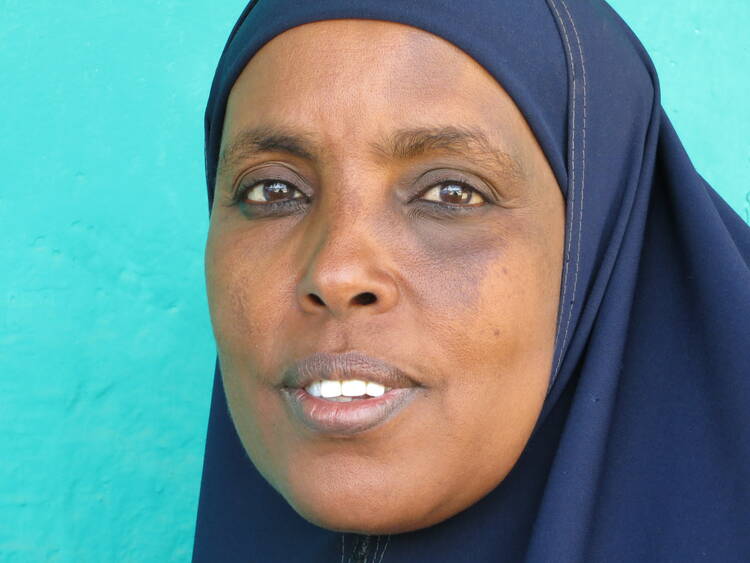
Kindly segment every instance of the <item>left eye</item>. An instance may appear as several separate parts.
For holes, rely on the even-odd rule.
[[[249,187],[244,194],[243,200],[252,204],[266,204],[281,200],[300,199],[305,197],[305,194],[291,184],[287,182],[279,180],[266,180],[257,183]]]
[[[443,182],[427,190],[421,197],[430,201],[447,204],[474,206],[478,206],[486,203],[486,200],[482,197],[478,191],[466,185],[455,182],[450,181]]]

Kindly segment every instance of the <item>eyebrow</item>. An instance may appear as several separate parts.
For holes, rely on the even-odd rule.
[[[221,151],[218,164],[218,173],[221,174],[224,170],[233,168],[238,162],[264,152],[281,152],[308,160],[314,160],[316,155],[313,141],[309,136],[301,135],[282,128],[266,126],[248,128],[240,132],[225,149]]]
[[[449,125],[432,127],[416,127],[400,129],[386,136],[379,141],[370,144],[371,152],[378,158],[388,160],[406,160],[415,159],[430,153],[439,153],[467,157],[481,165],[489,168],[512,181],[519,181],[525,178],[524,170],[520,163],[508,153],[494,146],[480,129]],[[299,133],[282,127],[259,126],[246,129],[239,133],[221,153],[218,166],[219,173],[232,168],[239,162],[265,152],[279,152],[312,161],[319,157],[320,152],[313,136]]]
[[[415,159],[430,153],[449,154],[468,158],[479,164],[516,181],[522,180],[525,176],[524,170],[520,163],[508,153],[494,146],[483,131],[475,128],[451,126],[405,128],[398,130],[372,146],[373,151],[384,159],[401,160]]]

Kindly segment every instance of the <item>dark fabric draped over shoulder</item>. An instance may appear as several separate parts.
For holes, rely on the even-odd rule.
[[[555,354],[547,398],[533,434],[516,466],[499,486],[479,502],[445,522],[420,531],[388,536],[341,534],[317,528],[300,518],[258,473],[244,451],[229,416],[218,368],[215,374],[194,546],[194,562],[328,562],[354,560],[353,553],[366,553],[367,561],[388,563],[509,561],[556,562],[748,561],[750,551],[750,230],[694,169],[661,106],[657,76],[648,55],[621,19],[602,0],[475,0],[465,4],[454,0],[262,0],[249,4],[233,30],[218,65],[206,111],[206,162],[209,202],[212,195],[227,97],[232,85],[253,54],[276,35],[301,24],[325,19],[358,18],[400,22],[431,32],[458,46],[486,69],[512,97],[533,130],[565,195],[566,205],[565,250]]]

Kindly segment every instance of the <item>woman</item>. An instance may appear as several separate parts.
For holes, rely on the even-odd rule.
[[[216,74],[206,116],[206,155],[211,221],[206,253],[207,288],[219,359],[212,403],[194,553],[195,561],[740,561],[747,553],[749,452],[750,232],[694,170],[660,106],[655,71],[639,43],[605,3],[588,1],[474,2],[470,8],[451,2],[261,0],[248,6],[229,38]]]

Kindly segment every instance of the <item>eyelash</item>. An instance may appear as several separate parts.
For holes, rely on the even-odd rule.
[[[421,191],[410,201],[417,201],[420,206],[424,206],[443,214],[454,216],[469,214],[490,203],[490,199],[480,190],[465,181],[449,177],[445,177],[433,182],[425,189]],[[436,187],[451,185],[452,183],[479,195],[485,202],[481,205],[472,205],[452,204],[435,201],[418,199]],[[424,214],[424,209],[416,208],[410,212],[410,217],[417,217]]]
[[[279,178],[265,178],[246,185],[244,186],[240,184],[232,196],[232,205],[243,205],[260,209],[271,215],[276,214],[290,208],[295,211],[299,209],[302,204],[309,202],[309,197],[306,196],[264,203],[248,203],[246,200],[247,194],[254,188],[260,184],[264,184],[280,183],[285,184],[297,192],[302,193],[293,183]]]
[[[481,191],[464,181],[448,178],[444,178],[433,183],[409,201],[419,201],[420,205],[425,205],[449,215],[460,215],[473,212],[473,210],[489,203],[489,198]],[[269,215],[278,214],[290,208],[292,212],[300,210],[301,206],[311,200],[308,196],[294,198],[264,203],[248,203],[246,199],[248,192],[260,184],[267,183],[284,183],[295,191],[303,194],[294,184],[288,181],[276,178],[265,178],[237,188],[232,196],[232,205],[244,205],[261,209]],[[435,187],[454,184],[477,194],[484,200],[484,205],[471,205],[451,204],[427,200],[418,199]],[[409,213],[412,217],[422,215],[424,211],[418,209]]]

